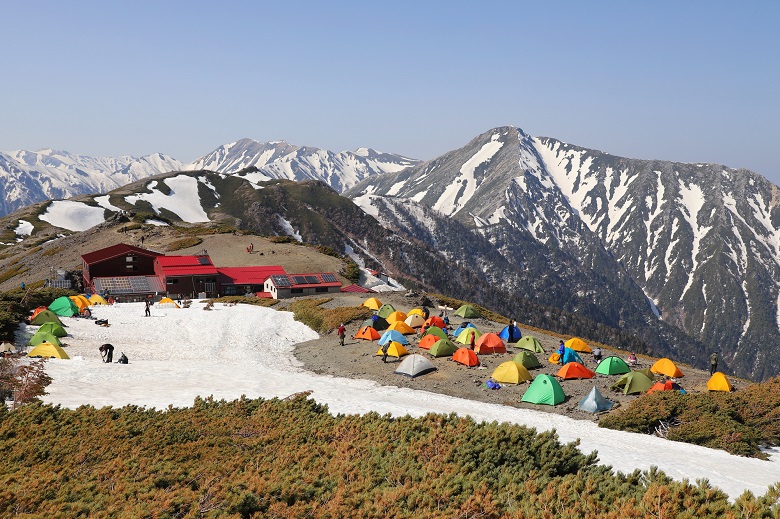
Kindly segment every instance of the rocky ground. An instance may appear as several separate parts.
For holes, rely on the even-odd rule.
[[[432,358],[427,351],[416,346],[420,339],[408,335],[411,344],[407,349],[412,353],[419,353],[430,359],[438,369],[434,372],[413,379],[393,373],[401,360],[389,357],[386,365],[376,353],[379,347],[376,341],[350,339],[358,331],[360,323],[349,323],[347,327],[347,337],[344,348],[340,346],[335,332],[316,340],[298,344],[295,355],[308,369],[317,373],[343,377],[369,379],[383,384],[441,393],[480,402],[486,402],[563,414],[578,419],[597,420],[598,416],[578,410],[578,402],[595,386],[606,397],[618,404],[613,409],[626,406],[639,396],[625,395],[609,388],[619,376],[605,376],[598,374],[592,379],[560,381],[568,399],[556,407],[524,403],[520,401],[529,383],[517,385],[504,385],[498,390],[490,390],[484,385],[498,365],[511,359],[519,350],[509,345],[506,354],[480,356],[481,367],[469,368],[444,358]],[[384,303],[390,303],[398,310],[406,312],[419,305],[422,299],[396,292],[375,294],[343,294],[325,304],[330,307],[359,306],[367,297],[375,296]],[[543,372],[555,376],[560,366],[549,363],[546,358],[556,351],[559,340],[571,337],[545,334],[522,327],[522,316],[515,316],[523,334],[537,337],[545,349],[546,355],[536,354],[543,367],[530,370],[532,377]],[[690,393],[705,392],[710,373],[677,363],[685,376],[677,381]],[[498,332],[506,325],[481,319],[469,319],[482,332]],[[616,355],[625,359],[630,352],[602,346],[603,356]],[[597,364],[590,354],[580,354],[589,369],[595,370]],[[657,360],[638,355],[640,368],[649,367]],[[736,390],[746,387],[750,382],[729,377]],[[455,328],[464,320],[449,313],[451,324]],[[278,306],[282,310],[286,304],[282,302]]]

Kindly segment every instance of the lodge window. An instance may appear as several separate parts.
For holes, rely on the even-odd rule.
[[[139,259],[135,256],[128,256],[127,255],[126,260],[128,263],[134,262],[137,262],[138,260]]]
[[[291,290],[291,294],[303,294],[303,289],[301,288],[292,288]]]
[[[316,287],[315,290],[318,293],[326,293],[328,292],[328,288],[326,287]]]
[[[179,280],[178,278],[171,278],[166,280],[166,284],[169,285],[173,285],[178,284]]]

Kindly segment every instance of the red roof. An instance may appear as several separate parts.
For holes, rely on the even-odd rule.
[[[274,285],[278,288],[302,288],[325,287],[342,287],[334,273],[305,273],[303,274],[295,274],[275,275],[271,278]],[[324,279],[333,279],[336,281],[327,281]],[[284,284],[279,284],[280,280]],[[304,279],[308,277],[310,279]],[[316,280],[316,282],[310,282]]]
[[[122,243],[112,246],[85,254],[81,256],[84,262],[91,265],[103,261],[131,253],[152,257],[158,257],[164,254]]]
[[[377,293],[373,290],[356,284],[353,284],[348,286],[341,288],[341,292],[358,293]]]
[[[208,256],[159,256],[154,261],[159,264],[162,272],[166,277],[171,276],[210,275],[217,275],[217,270]]]
[[[272,299],[273,297],[271,293],[267,292],[256,292],[256,297],[261,298]]]
[[[240,285],[262,285],[269,276],[274,275],[284,275],[285,272],[282,266],[246,266],[242,267],[220,267],[217,269],[219,274],[219,281],[221,285],[231,284]]]

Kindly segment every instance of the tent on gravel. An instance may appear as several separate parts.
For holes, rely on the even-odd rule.
[[[614,402],[613,402],[602,395],[595,386],[594,386],[590,392],[584,397],[580,401],[578,405],[578,409],[592,413],[597,413],[610,410],[614,406]]]
[[[592,351],[590,347],[581,339],[577,337],[573,337],[565,342],[564,345],[569,348],[573,349],[575,351],[583,353],[591,353]]]
[[[610,356],[603,359],[598,365],[595,371],[596,373],[606,375],[612,375],[628,373],[631,369],[622,358],[615,356]]]
[[[544,354],[545,352],[539,340],[534,337],[530,336],[526,336],[517,341],[515,346],[535,353],[539,353]]]
[[[409,342],[406,338],[401,332],[394,330],[386,330],[379,340],[379,344],[382,345],[386,344],[388,342],[393,341],[408,346]]]
[[[616,381],[611,387],[614,389],[621,389],[623,393],[627,395],[640,393],[649,390],[653,385],[653,381],[641,372],[632,371],[625,374]]]
[[[453,336],[457,338],[466,328],[472,328],[476,329],[475,325],[469,322],[463,322],[453,332]]]
[[[387,356],[399,358],[405,355],[409,354],[408,350],[401,344],[393,341],[392,340],[387,348]],[[376,356],[384,356],[383,348],[381,346],[377,351]]]
[[[514,343],[522,338],[522,334],[520,330],[517,326],[510,324],[501,330],[501,331],[498,335],[500,338],[508,343]]]
[[[402,334],[406,335],[415,334],[416,332],[415,330],[403,321],[394,321],[388,328],[388,330],[398,331]]]
[[[534,354],[528,351],[523,351],[519,352],[514,356],[512,360],[521,364],[527,369],[533,369],[541,367],[541,364],[537,358]]]
[[[500,364],[496,367],[491,376],[492,379],[500,383],[504,383],[519,384],[519,383],[532,380],[533,378],[526,368],[517,362],[511,360]]]
[[[540,374],[533,381],[526,391],[521,400],[523,402],[546,405],[556,405],[564,402],[566,396],[560,384],[552,376],[545,374]]]
[[[389,323],[402,322],[407,318],[407,314],[401,311],[397,310],[384,317]]]
[[[468,304],[464,304],[454,311],[454,315],[461,317],[465,319],[470,318],[477,318],[481,317],[481,315],[474,306]]]
[[[565,380],[574,379],[589,379],[594,377],[595,373],[580,363],[576,362],[569,362],[560,368],[560,369],[555,375]]]
[[[684,376],[682,372],[670,359],[666,358],[661,358],[653,364],[653,365],[650,369],[652,373],[661,374],[673,378],[680,378]]]
[[[417,314],[408,314],[407,318],[403,321],[412,328],[417,328],[423,326],[425,322],[424,316]]]
[[[471,327],[465,329],[457,336],[456,341],[463,344],[471,344],[471,336],[474,335],[475,341],[483,334],[475,328],[469,328]]]
[[[392,305],[388,304],[383,304],[376,312],[376,314],[381,317],[387,320],[388,316],[389,316],[395,312],[395,308]]]
[[[398,366],[394,373],[414,378],[434,371],[436,368],[431,361],[419,354],[412,354],[405,358]]]
[[[370,298],[369,298],[362,303],[362,307],[363,306],[375,311],[381,309],[382,305],[381,301],[374,297]]]
[[[429,353],[434,357],[448,357],[453,355],[457,350],[459,348],[448,339],[440,339],[431,346]]]
[[[378,315],[374,315],[362,322],[361,326],[369,326],[373,327],[376,331],[382,331],[387,329],[389,325],[385,319],[378,316]]]
[[[370,340],[368,341],[378,340],[380,337],[379,333],[373,328],[370,326],[364,326],[355,334],[355,338],[357,339]]]
[[[429,334],[431,335],[427,335],[420,340],[417,346],[422,349],[430,350],[433,345],[441,339],[441,338],[433,334]]]
[[[495,354],[506,353],[506,347],[503,341],[494,333],[490,332],[480,336],[475,342],[475,352],[478,354]]]
[[[478,357],[474,351],[469,349],[465,347],[460,347],[453,355],[452,360],[460,364],[470,367],[475,367],[480,365]]]
[[[430,335],[434,335],[441,339],[447,339],[448,337],[446,333],[440,328],[436,326],[429,326],[424,330],[423,337]]]

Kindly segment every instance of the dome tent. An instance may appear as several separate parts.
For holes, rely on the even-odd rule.
[[[500,383],[505,383],[518,384],[525,381],[529,381],[533,378],[526,368],[514,361],[510,360],[501,364],[496,367],[491,376],[492,379]]]
[[[514,356],[512,360],[521,364],[527,369],[533,369],[541,367],[541,364],[537,358],[534,354],[528,351],[523,350],[519,352]]]
[[[631,369],[622,358],[615,356],[610,356],[603,359],[598,365],[595,371],[596,373],[606,375],[612,375],[628,373]]]
[[[584,397],[580,401],[578,405],[578,409],[592,413],[596,413],[610,410],[614,406],[614,402],[604,397],[595,386],[594,386],[590,392]]]
[[[730,383],[726,377],[722,372],[715,372],[711,377],[707,383],[707,389],[710,391],[719,391],[728,392],[732,391],[732,387]]]
[[[575,351],[585,353],[591,353],[592,351],[590,347],[581,339],[577,337],[573,337],[565,342],[565,346],[574,350]]]
[[[454,315],[464,318],[478,318],[482,315],[477,311],[475,307],[469,304],[464,304],[454,311]]]
[[[540,374],[533,381],[526,391],[521,400],[523,402],[546,405],[556,405],[565,401],[566,396],[560,384],[552,376],[545,374]]]
[[[534,337],[530,336],[525,336],[516,342],[515,346],[535,353],[540,353],[544,354],[545,352],[539,340]]]
[[[685,376],[682,372],[670,359],[666,358],[661,358],[653,364],[653,365],[650,369],[652,373],[661,374],[673,378],[679,378]]]
[[[434,357],[448,357],[453,355],[458,349],[456,345],[452,343],[449,339],[440,339],[430,347],[429,353]]]
[[[27,355],[29,357],[43,357],[50,358],[69,359],[69,357],[65,351],[59,346],[48,342],[43,342],[32,349]]]
[[[479,366],[480,364],[478,357],[474,351],[469,349],[465,347],[460,347],[453,355],[452,360],[460,364],[464,365],[468,367],[472,367]]]
[[[413,354],[406,357],[398,366],[394,373],[413,378],[432,372],[437,369],[432,362],[421,355],[417,354]]]

